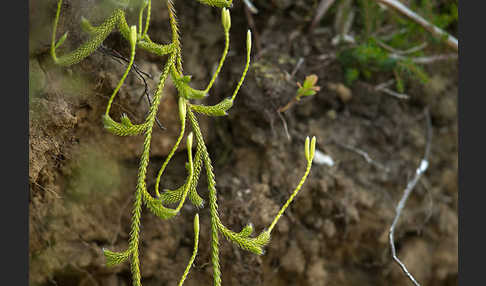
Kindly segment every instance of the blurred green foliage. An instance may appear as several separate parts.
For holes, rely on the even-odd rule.
[[[443,39],[434,37],[416,23],[389,9],[383,9],[373,0],[358,0],[359,10],[355,25],[357,31],[362,31],[356,36],[357,44],[349,47],[343,47],[336,56],[344,69],[345,84],[350,85],[358,79],[372,80],[378,73],[392,74],[396,81],[396,89],[400,92],[404,92],[406,86],[409,82],[414,80],[423,84],[427,82],[429,77],[419,64],[414,63],[413,58],[425,56],[425,51],[440,51],[444,49]],[[441,29],[454,29],[458,22],[458,12],[457,1],[439,1],[419,0],[408,3],[410,8]],[[408,53],[397,56],[393,51],[405,51],[423,45],[427,43],[427,49],[419,48]],[[385,33],[382,31],[391,31]]]

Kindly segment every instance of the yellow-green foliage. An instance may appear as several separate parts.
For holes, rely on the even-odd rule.
[[[232,0],[197,0],[203,4],[221,9],[221,18],[225,39],[225,46],[218,67],[205,90],[196,90],[189,85],[191,77],[183,74],[181,48],[174,6],[172,0],[166,0],[172,37],[171,44],[159,44],[152,41],[147,33],[149,26],[151,11],[151,0],[140,1],[138,25],[128,25],[123,8],[118,8],[99,26],[93,26],[83,17],[81,24],[82,29],[90,35],[90,39],[74,51],[61,56],[56,55],[56,51],[67,38],[67,32],[56,43],[56,30],[63,0],[59,0],[52,34],[51,55],[56,64],[68,66],[79,62],[94,52],[102,43],[110,33],[117,29],[130,45],[130,58],[128,66],[110,98],[102,120],[107,131],[119,136],[144,136],[143,152],[141,156],[132,214],[131,228],[128,249],[121,251],[104,250],[108,267],[130,260],[133,286],[141,286],[141,277],[139,255],[141,213],[143,204],[154,214],[163,219],[169,219],[178,214],[187,198],[197,207],[203,207],[204,202],[197,192],[198,182],[203,165],[206,171],[209,193],[209,203],[211,223],[211,259],[215,286],[221,285],[221,275],[219,263],[219,234],[243,249],[259,254],[263,254],[263,247],[269,242],[271,232],[283,213],[300,190],[310,171],[315,149],[315,139],[306,138],[305,153],[307,168],[300,182],[269,227],[258,235],[252,237],[253,227],[250,223],[237,233],[225,227],[219,218],[215,177],[212,164],[195,113],[210,116],[224,116],[232,106],[249,68],[251,45],[251,32],[247,32],[247,54],[245,68],[232,96],[213,106],[191,104],[191,100],[207,96],[224,63],[229,47],[229,32],[231,25],[231,18],[228,8],[232,6]],[[149,112],[142,124],[133,124],[127,115],[122,115],[119,123],[110,117],[111,106],[134,62],[137,47],[159,56],[168,56],[162,71]],[[159,105],[163,95],[163,89],[169,75],[178,90],[178,104],[181,129],[177,140],[163,164],[157,176],[155,191],[155,197],[147,191],[146,178],[150,155],[150,147],[153,129]],[[184,184],[176,189],[159,192],[159,186],[162,175],[185,134],[187,118],[192,131],[187,136],[186,140],[188,161],[186,165],[187,177]],[[182,285],[197,254],[199,230],[199,218],[197,213],[194,220],[195,240],[193,253],[178,285]],[[195,138],[196,152],[193,159],[192,149]],[[169,204],[178,204],[175,208],[168,207]]]

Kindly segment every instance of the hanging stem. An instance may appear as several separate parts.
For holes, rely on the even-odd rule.
[[[201,144],[203,161],[204,162],[206,171],[209,193],[209,203],[211,222],[211,258],[213,269],[214,286],[221,286],[221,273],[219,261],[219,243],[218,224],[220,224],[218,212],[217,197],[215,185],[216,184],[210,158],[198,123],[190,107],[187,111],[190,122],[196,137],[197,144]]]
[[[155,120],[155,118],[161,98],[163,94],[162,92],[171,67],[174,61],[174,53],[172,53],[162,72],[159,83],[147,120],[148,127],[145,132],[145,136],[143,152],[141,157],[138,176],[138,180],[135,195],[135,200],[132,213],[132,223],[129,244],[129,248],[132,252],[131,261],[131,269],[133,277],[133,282],[135,286],[141,286],[141,279],[138,254],[139,237],[142,200],[142,195],[146,190],[146,181],[145,183],[147,169],[149,161],[150,145],[153,127]]]

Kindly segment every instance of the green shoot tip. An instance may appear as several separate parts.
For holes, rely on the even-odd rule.
[[[249,52],[251,49],[252,44],[251,33],[250,29],[248,29],[247,36],[246,44],[247,46],[247,51]]]
[[[225,31],[226,32],[228,32],[231,26],[231,19],[229,10],[227,8],[223,8],[222,11],[221,18],[222,16],[222,24]]]

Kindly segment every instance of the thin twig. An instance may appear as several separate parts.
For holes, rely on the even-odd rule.
[[[283,124],[284,130],[288,140],[291,141],[291,138],[289,133],[288,130],[287,124],[285,119],[281,113],[282,112],[277,111],[277,113],[279,116]]]
[[[290,75],[291,78],[295,76],[296,73],[303,63],[304,62],[304,58],[300,57],[298,61],[291,74]]]
[[[398,35],[399,35],[403,34],[407,32],[407,29],[405,28],[403,28],[396,31],[386,35],[380,36],[379,37],[377,33],[373,33],[373,36],[378,37],[383,41],[387,41],[392,39],[394,37]]]
[[[46,188],[41,185],[38,183],[34,181],[30,180],[30,182],[31,182],[37,186],[41,189],[45,191],[45,192],[49,192],[53,194],[56,198],[57,199],[62,198],[59,194],[49,188]]]
[[[377,90],[377,91],[390,86],[395,83],[395,80],[393,79],[390,80],[375,86],[375,90]]]
[[[300,68],[304,61],[304,58],[300,57],[297,62],[295,66],[290,74],[289,73],[285,71],[286,76],[286,80],[289,81],[292,79]]]
[[[408,99],[410,98],[409,95],[401,93],[395,92],[387,87],[395,83],[395,80],[390,80],[386,82],[375,86],[375,90],[378,91],[380,91],[389,95],[402,99]]]
[[[258,10],[250,0],[243,0],[244,3],[251,13],[256,14],[258,14]]]
[[[344,144],[339,142],[333,142],[337,145],[341,147],[354,152],[362,156],[366,161],[368,163],[375,166],[376,167],[385,171],[385,172],[389,172],[389,168],[371,158],[368,153],[362,150],[349,145]]]
[[[334,28],[337,34],[336,36],[332,38],[331,43],[335,46],[341,43],[354,44],[356,39],[349,33],[352,25],[354,21],[355,13],[352,7],[352,0],[342,0],[337,8],[337,12],[334,21]]]
[[[390,54],[390,58],[392,58],[400,60],[406,59],[418,64],[430,64],[435,62],[440,61],[454,60],[458,58],[458,54],[446,54],[430,56],[422,57],[414,57],[410,58],[402,56],[403,55],[394,54]]]
[[[132,66],[135,71],[140,79],[143,81],[144,85],[144,90],[138,102],[137,101],[138,104],[145,94],[149,103],[150,106],[151,104],[150,99],[148,91],[148,85],[145,79],[144,75],[152,79],[151,75],[140,70],[137,65],[133,62]],[[118,62],[123,65],[122,61],[126,63],[126,65],[130,61],[122,55],[120,53],[113,49],[109,49],[103,45],[102,46],[101,44],[100,49],[102,53],[110,56]]]
[[[149,108],[152,104],[149,92],[148,91],[148,85],[145,76],[151,79],[153,78],[152,75],[143,71],[134,63],[132,65],[133,69],[141,80],[143,81],[144,85],[144,90],[140,98],[140,99],[145,95],[149,106]],[[118,63],[123,64],[120,60],[126,63],[129,63],[129,60],[122,55],[117,51],[113,49],[110,49],[103,45],[101,45],[99,49],[101,53],[105,54],[110,56],[118,62]],[[155,121],[158,126],[161,130],[166,130],[166,129],[161,123],[157,117],[155,117]]]
[[[107,54],[114,57],[127,63],[129,62],[129,59],[126,58],[122,55],[116,50],[105,47],[107,46],[101,45],[100,47],[100,51],[103,53]],[[137,64],[133,63],[133,65],[132,66],[137,73],[142,74],[147,77],[151,79],[153,79],[153,76],[150,74],[140,69]]]
[[[458,51],[458,40],[454,37],[443,30],[434,25],[430,23],[422,17],[411,10],[399,1],[395,0],[376,0],[377,2],[387,6],[397,11],[403,15],[407,17],[423,27],[424,29],[428,31],[435,36],[441,38],[446,36],[446,42],[448,46],[452,48],[456,51]]]
[[[395,97],[402,99],[406,99],[406,100],[410,98],[409,95],[401,93],[399,93],[387,88],[383,88],[378,91],[382,91],[382,92]]]
[[[298,101],[297,97],[293,97],[285,106],[278,108],[278,113],[280,113],[284,112],[290,108],[292,106]]]
[[[316,9],[316,13],[314,17],[311,25],[309,29],[310,32],[314,29],[317,24],[322,18],[328,10],[330,7],[335,1],[336,0],[321,0],[321,1]]]
[[[423,173],[426,171],[429,164],[428,159],[430,152],[432,137],[432,128],[430,116],[428,109],[426,109],[425,114],[427,126],[426,145],[424,156],[419,166],[416,170],[414,177],[407,184],[402,197],[399,202],[396,208],[396,214],[391,226],[389,230],[389,239],[392,255],[393,258],[412,282],[416,286],[420,286],[420,285],[408,270],[403,262],[397,257],[394,241],[394,236],[395,228],[397,224],[403,209],[408,198]]]
[[[427,46],[427,43],[423,43],[421,44],[406,50],[398,50],[381,41],[377,39],[376,41],[379,46],[392,53],[399,55],[404,55],[413,53],[419,51],[423,49]]]

